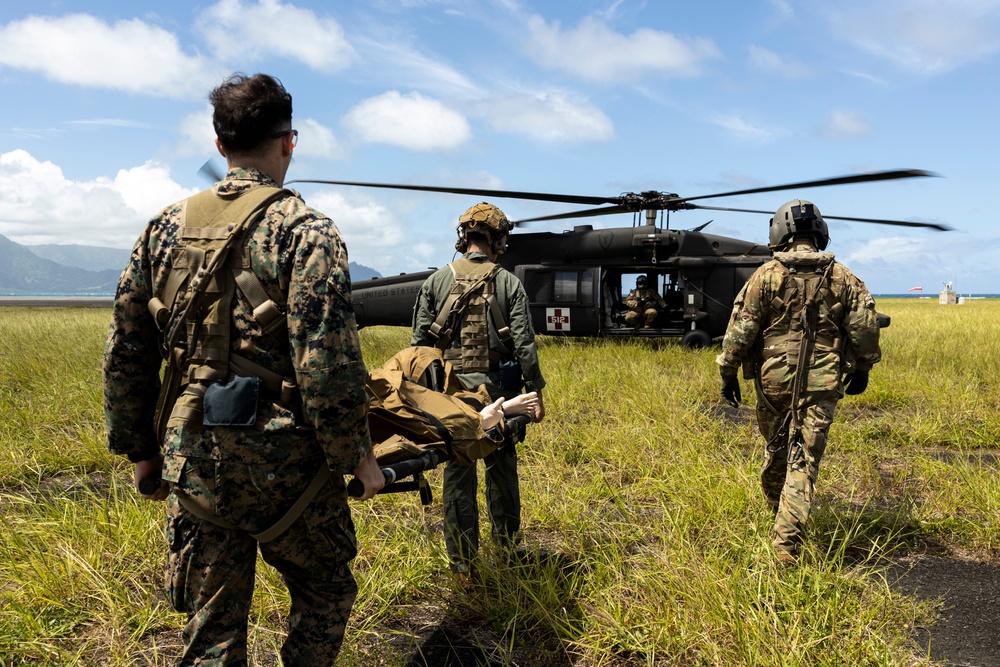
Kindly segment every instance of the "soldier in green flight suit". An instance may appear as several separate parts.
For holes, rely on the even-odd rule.
[[[538,392],[538,403],[533,409],[535,423],[543,420],[542,390],[546,383],[540,371],[527,294],[518,278],[493,262],[504,250],[512,225],[500,209],[485,202],[471,207],[459,219],[457,249],[463,256],[430,276],[420,289],[415,307],[411,345],[439,346],[467,388],[472,389],[484,384],[493,399],[514,397],[523,390]],[[444,470],[443,502],[445,514],[445,539],[453,573],[470,574],[479,543],[476,465],[465,467],[451,461]],[[520,502],[516,452],[513,447],[504,447],[485,458],[486,493],[492,538],[499,545],[508,549],[516,544],[520,527]],[[523,439],[523,433],[514,434],[515,443]]]
[[[742,364],[745,377],[754,379],[757,397],[756,420],[767,444],[761,476],[764,495],[774,513],[773,546],[780,563],[793,563],[801,550],[802,534],[810,512],[818,471],[837,403],[846,394],[861,394],[867,387],[870,368],[881,359],[875,302],[862,281],[825,251],[829,239],[827,226],[815,204],[797,199],[780,206],[770,223],[770,244],[775,258],[755,271],[737,297],[718,361],[722,377],[721,397],[735,407],[742,398],[737,373]]]
[[[281,188],[298,137],[292,125],[292,97],[274,77],[233,75],[210,94],[217,148],[228,161],[228,174],[211,189],[166,208],[148,222],[119,281],[104,357],[104,404],[110,451],[134,462],[136,486],[146,499],[167,501],[167,597],[174,609],[188,615],[180,665],[247,665],[247,630],[258,552],[283,575],[291,600],[287,637],[280,651],[283,665],[303,667],[334,664],[357,589],[349,566],[357,551],[343,475],[351,471],[364,482],[366,500],[385,483],[372,452],[367,416],[366,377],[352,303],[346,246],[332,220],[306,205],[296,193]],[[167,363],[162,387],[159,374],[165,358]]]

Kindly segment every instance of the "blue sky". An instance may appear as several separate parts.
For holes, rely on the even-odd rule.
[[[279,77],[292,94],[300,141],[288,177],[493,188],[602,196],[653,189],[693,196],[884,169],[919,168],[942,176],[715,199],[701,203],[772,211],[790,198],[810,198],[825,214],[947,223],[957,230],[949,233],[831,221],[831,249],[878,293],[902,292],[917,285],[934,294],[949,280],[962,293],[1000,292],[995,196],[1000,169],[1000,0],[772,0],[702,3],[654,1],[379,0],[346,3],[264,0],[0,3],[0,233],[20,243],[74,243],[130,247],[147,219],[163,207],[208,185],[197,169],[215,154],[207,93],[231,72],[265,72]],[[334,218],[346,238],[351,259],[390,275],[449,262],[458,215],[479,198],[300,185],[307,202]],[[708,232],[766,242],[768,216],[708,211],[674,212],[670,226],[688,229],[712,220]],[[570,211],[565,205],[512,200],[494,200],[514,219]],[[595,226],[628,226],[630,216],[589,218]],[[531,231],[562,231],[573,222],[533,224]]]

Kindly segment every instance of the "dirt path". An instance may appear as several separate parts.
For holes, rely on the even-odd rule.
[[[925,599],[941,599],[944,604],[940,618],[931,628],[918,628],[917,639],[933,659],[946,665],[966,667],[1000,667],[1000,567],[986,563],[939,557],[919,556],[901,560],[889,571],[888,580],[893,590]]]

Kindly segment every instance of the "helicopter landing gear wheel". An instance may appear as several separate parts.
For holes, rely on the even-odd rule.
[[[711,345],[711,337],[705,331],[698,329],[694,329],[685,333],[681,340],[681,344],[684,348],[693,350],[707,347]]]

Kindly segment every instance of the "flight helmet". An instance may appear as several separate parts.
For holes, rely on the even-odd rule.
[[[817,249],[822,251],[827,247],[829,240],[828,228],[818,208],[812,202],[797,199],[786,203],[781,206],[770,221],[769,236],[769,247],[773,250],[782,250],[796,235],[808,235],[814,240]]]

